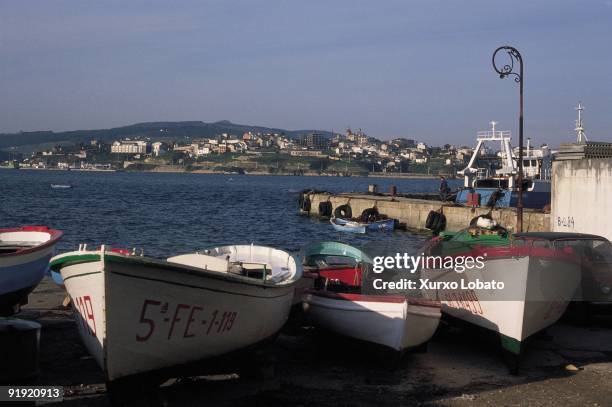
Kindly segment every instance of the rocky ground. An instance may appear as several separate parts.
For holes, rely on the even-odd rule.
[[[565,323],[557,324],[531,342],[525,354],[519,376],[510,375],[498,353],[497,344],[479,331],[462,329],[444,325],[429,344],[428,353],[406,354],[400,361],[395,354],[346,339],[321,334],[293,319],[267,353],[275,367],[244,378],[234,372],[169,381],[159,390],[158,399],[162,405],[175,406],[375,406],[421,405],[444,406],[487,405],[530,405],[599,406],[610,405],[612,398],[612,322],[606,319],[596,320],[589,326],[576,326]],[[49,281],[43,281],[20,316],[42,322],[40,358],[41,373],[35,384],[65,386],[64,404],[70,406],[110,406],[101,372],[81,344],[70,310],[62,308],[63,293]]]

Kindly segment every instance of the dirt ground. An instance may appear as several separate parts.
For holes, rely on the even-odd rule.
[[[171,380],[162,386],[157,397],[162,406],[384,406],[415,405],[447,406],[482,405],[523,406],[527,405],[604,406],[612,404],[612,322],[606,319],[596,320],[588,326],[575,326],[565,323],[555,325],[529,343],[518,376],[510,375],[498,352],[497,343],[479,331],[443,325],[432,340],[426,353],[409,353],[399,360],[396,354],[350,340],[319,333],[293,318],[266,354],[275,367],[246,378],[230,373]],[[61,307],[63,293],[47,278],[31,296],[20,317],[39,321],[42,325],[40,357],[41,373],[34,384],[65,386],[65,398],[62,404],[70,406],[110,406],[100,369],[82,346],[70,311]]]

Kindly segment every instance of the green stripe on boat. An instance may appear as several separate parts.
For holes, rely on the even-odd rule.
[[[500,334],[501,344],[504,349],[514,354],[519,355],[521,352],[521,342],[513,338]]]
[[[62,266],[66,266],[68,265],[81,263],[85,262],[98,261],[100,260],[100,254],[85,254],[73,255],[57,258],[50,262],[50,268],[54,269],[55,271]]]

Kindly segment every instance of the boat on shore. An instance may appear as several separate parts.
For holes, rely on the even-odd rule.
[[[43,226],[24,226],[17,228],[0,229],[0,315],[9,315],[17,312],[21,304],[27,303],[27,298],[30,293],[40,282],[44,276],[56,245],[61,238],[62,232]]]
[[[338,242],[323,242],[314,245],[305,251],[304,269],[316,275],[315,288],[307,291],[303,297],[303,305],[306,315],[315,326],[349,337],[386,347],[400,352],[425,346],[436,330],[440,319],[440,302],[407,297],[400,295],[364,295],[361,289],[364,270],[372,261],[366,254],[355,248]]]
[[[527,339],[558,321],[574,297],[581,280],[581,263],[579,257],[567,242],[588,238],[584,235],[569,233],[520,233],[512,235],[499,226],[485,228],[474,225],[457,233],[444,233],[430,241],[424,250],[425,256],[447,259],[477,259],[471,267],[449,267],[439,262],[423,266],[420,271],[420,277],[434,283],[430,297],[440,299],[442,306],[442,312],[446,315],[478,326],[499,334],[503,349],[515,358],[510,367],[514,370],[518,369],[518,358]]]
[[[250,245],[222,246],[205,252],[180,255],[161,260],[108,250],[103,246],[98,250],[78,250],[55,257],[51,262],[51,267],[60,273],[76,314],[79,333],[87,349],[104,372],[107,383],[120,383],[138,377],[173,378],[176,368],[262,344],[274,338],[287,319],[294,294],[294,284],[301,274],[301,268],[288,253],[273,248]]]

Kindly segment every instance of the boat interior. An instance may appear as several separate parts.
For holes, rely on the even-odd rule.
[[[0,232],[0,254],[9,254],[19,252],[19,251],[37,246],[50,240],[52,236],[48,233],[31,231],[13,231],[9,232]]]
[[[297,270],[295,260],[288,254],[282,251],[265,247],[244,245],[246,246],[230,246],[208,250],[204,253],[194,253],[181,255],[168,258],[167,261],[202,269],[239,275],[255,279],[277,283],[288,280],[295,275]]]
[[[353,258],[344,256],[334,255],[327,255],[315,254],[307,257],[304,268],[311,273],[316,275],[315,284],[315,288],[320,289],[337,292],[357,293],[361,291],[362,277],[362,269],[360,263]]]

